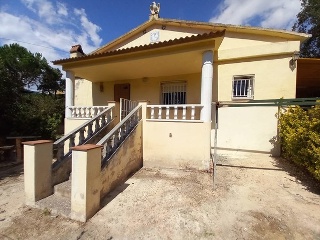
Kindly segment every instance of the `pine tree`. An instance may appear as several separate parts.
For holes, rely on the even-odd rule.
[[[320,58],[320,0],[301,0],[301,10],[297,16],[297,20],[293,27],[293,30],[296,31],[310,34],[313,36],[304,42],[301,47],[300,53],[302,58],[303,57]]]

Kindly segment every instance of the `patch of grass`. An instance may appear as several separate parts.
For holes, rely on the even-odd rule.
[[[47,216],[51,215],[51,211],[49,209],[45,208],[43,211],[43,215]]]

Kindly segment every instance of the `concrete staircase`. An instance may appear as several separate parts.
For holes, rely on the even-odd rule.
[[[50,214],[58,215],[62,215],[62,216],[70,218],[71,208],[71,180],[69,179],[70,180],[66,181],[54,186],[54,194],[46,198],[40,200],[36,202],[36,207],[37,207],[44,210],[48,210],[52,213]]]

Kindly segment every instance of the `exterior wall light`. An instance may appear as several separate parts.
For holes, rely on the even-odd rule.
[[[104,87],[103,82],[100,82],[99,86],[100,92],[104,92]]]
[[[300,52],[298,51],[294,51],[292,57],[292,59],[290,61],[290,67],[295,67],[296,63],[296,62],[300,57]]]

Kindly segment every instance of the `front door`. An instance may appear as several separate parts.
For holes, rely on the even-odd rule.
[[[114,87],[114,101],[119,102],[120,102],[120,98],[122,98],[130,100],[130,84],[128,83],[124,83],[126,84],[115,84]]]

